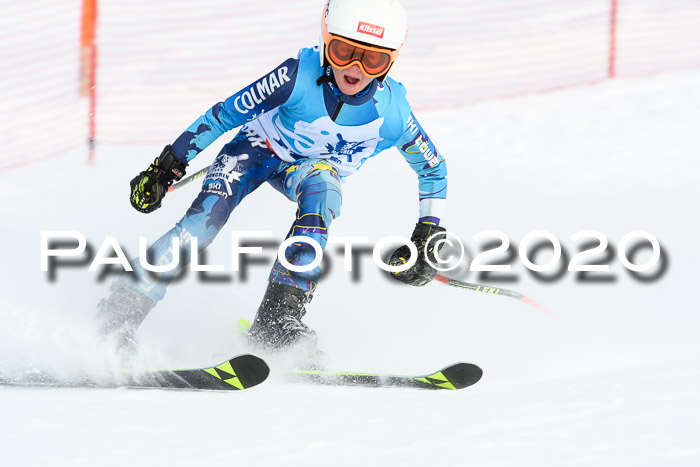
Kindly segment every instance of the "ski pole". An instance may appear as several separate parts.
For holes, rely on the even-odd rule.
[[[434,277],[437,281],[454,287],[479,292],[505,296],[518,300],[527,304],[550,316],[555,316],[552,312],[542,305],[534,300],[516,291],[483,285],[464,282],[453,279],[438,274]]]
[[[206,174],[211,166],[208,166],[187,177],[176,183],[170,187],[169,186],[168,192],[170,192],[180,188],[200,178]]]

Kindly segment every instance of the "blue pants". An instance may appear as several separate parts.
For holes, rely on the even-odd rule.
[[[304,236],[313,238],[324,248],[327,241],[329,227],[332,221],[340,215],[342,192],[340,180],[335,168],[322,159],[304,159],[291,163],[280,160],[267,146],[264,139],[251,129],[244,126],[234,139],[224,146],[209,170],[200,192],[182,219],[169,231],[154,243],[148,251],[149,263],[156,265],[170,264],[173,258],[172,247],[173,237],[180,237],[181,250],[179,267],[170,272],[157,274],[145,271],[136,259],[131,262],[135,274],[126,274],[119,279],[140,290],[156,303],[164,297],[167,286],[180,268],[186,265],[191,237],[197,237],[200,251],[210,244],[222,228],[235,208],[247,195],[266,182],[298,204],[297,215],[287,236]],[[313,292],[322,273],[319,267],[304,273],[289,271],[277,259],[269,276],[269,280]],[[296,243],[287,248],[285,257],[291,265],[306,265],[311,263],[315,256],[313,247],[305,243]]]

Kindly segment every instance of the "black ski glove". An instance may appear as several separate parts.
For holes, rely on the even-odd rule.
[[[396,273],[391,273],[392,277],[397,280],[404,283],[415,286],[424,286],[435,278],[437,270],[426,261],[425,246],[428,239],[432,236],[438,233],[447,231],[442,227],[420,222],[416,225],[410,240],[416,245],[418,252],[418,258],[414,266],[407,270]],[[408,262],[411,254],[408,246],[405,245],[398,248],[393,254],[389,262],[390,266],[399,266]],[[431,239],[427,249],[428,258],[433,264],[437,264],[435,248],[435,244],[446,236],[444,235],[437,235]],[[442,247],[442,243],[438,249]]]
[[[186,164],[175,158],[170,145],[167,145],[164,149],[159,157],[157,157],[147,170],[142,172],[130,181],[131,191],[130,201],[133,207],[140,212],[147,213],[154,211],[160,207],[163,198],[174,181],[179,181],[185,174]]]

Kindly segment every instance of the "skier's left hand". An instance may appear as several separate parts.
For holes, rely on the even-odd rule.
[[[431,224],[423,223],[418,222],[410,239],[416,245],[418,252],[418,258],[414,266],[407,270],[396,273],[390,273],[393,278],[403,283],[415,286],[423,286],[433,280],[437,272],[435,268],[429,264],[426,258],[426,244],[429,238],[434,235],[446,231],[445,228]],[[390,266],[399,266],[408,262],[411,253],[408,247],[404,245],[396,250],[393,254],[389,262]],[[431,239],[427,249],[428,258],[433,264],[437,263],[436,256],[435,245],[445,235],[437,235]],[[443,246],[440,243],[438,250]]]

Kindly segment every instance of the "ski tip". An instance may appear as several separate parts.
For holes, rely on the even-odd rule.
[[[462,389],[470,386],[478,382],[483,377],[483,370],[477,365],[466,363],[458,363],[445,368],[440,372],[454,388],[452,389]]]
[[[229,367],[235,369],[235,374],[239,380],[243,388],[247,388],[258,385],[266,380],[270,373],[270,368],[263,359],[252,354],[243,354],[228,360]]]
[[[264,360],[252,354],[243,354],[232,358],[214,367],[197,370],[182,370],[174,372],[178,377],[184,380],[193,387],[199,389],[215,389],[238,390],[248,389],[265,381],[269,375],[270,369]]]

